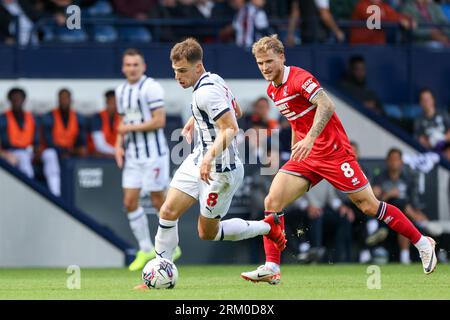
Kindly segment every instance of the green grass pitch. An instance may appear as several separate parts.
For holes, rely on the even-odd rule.
[[[380,266],[381,289],[367,289],[367,280],[372,275],[367,273],[367,265],[284,265],[282,272],[282,285],[274,286],[264,283],[253,283],[242,280],[239,276],[242,271],[252,270],[255,266],[223,265],[203,265],[199,266],[183,265],[178,266],[180,276],[176,287],[171,290],[161,290],[133,291],[133,287],[141,282],[139,272],[132,273],[125,269],[81,269],[81,289],[68,289],[66,283],[69,276],[64,269],[0,269],[0,299],[153,299],[189,300],[254,299],[285,299],[289,300],[316,299],[450,299],[450,264],[440,264],[432,275],[424,275],[419,263],[407,266],[392,264]]]

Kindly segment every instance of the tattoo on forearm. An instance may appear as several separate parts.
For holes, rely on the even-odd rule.
[[[313,124],[310,130],[310,136],[314,138],[318,137],[325,127],[332,116],[334,111],[333,103],[324,90],[320,90],[322,91],[318,92],[311,102],[318,107],[317,108]]]

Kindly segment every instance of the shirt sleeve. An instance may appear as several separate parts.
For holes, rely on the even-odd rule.
[[[330,1],[328,0],[314,0],[315,4],[318,9],[329,9],[330,7]]]
[[[320,84],[316,78],[313,75],[306,71],[303,71],[302,73],[297,76],[297,79],[298,91],[306,100],[311,101],[315,96],[318,92],[322,90],[322,88]]]
[[[151,82],[153,83],[148,84],[146,90],[144,94],[145,104],[150,110],[154,110],[160,108],[164,106],[164,90],[160,84],[156,82]]]
[[[123,115],[124,113],[123,107],[121,103],[123,98],[122,99],[123,90],[122,86],[119,86],[115,91],[115,95],[117,110],[118,114]]]
[[[230,106],[224,94],[220,93],[220,89],[216,84],[211,86],[206,86],[198,90],[200,90],[197,94],[196,98],[197,100],[197,104],[208,114],[210,118],[216,121],[224,114],[228,111],[231,111]]]

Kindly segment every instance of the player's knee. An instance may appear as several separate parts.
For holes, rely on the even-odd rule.
[[[170,204],[165,203],[161,205],[161,207],[159,213],[160,218],[167,220],[174,221],[178,219],[178,213],[174,210]]]
[[[282,210],[284,208],[280,207],[282,206],[281,202],[277,198],[270,194],[268,195],[267,195],[264,201],[265,208],[266,209],[264,210],[277,212]]]

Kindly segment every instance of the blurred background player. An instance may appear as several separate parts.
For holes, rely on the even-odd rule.
[[[166,120],[164,105],[164,91],[158,82],[144,74],[146,70],[146,65],[143,54],[135,49],[128,49],[123,53],[122,70],[127,80],[115,90],[118,111],[121,116],[116,143],[115,156],[118,167],[123,168],[122,177],[122,186],[124,194],[124,204],[128,217],[131,229],[139,245],[139,250],[134,261],[129,266],[130,271],[140,270],[145,266],[146,262],[156,257],[155,251],[150,235],[147,216],[139,203],[141,189],[149,192],[153,207],[159,212],[165,198],[165,193],[169,180],[169,152],[163,130]],[[177,259],[181,254],[179,248],[174,254],[173,260]]]
[[[24,111],[24,103],[26,99],[26,94],[24,90],[20,88],[12,88],[7,95],[10,105],[9,110],[0,116],[0,151],[10,164],[17,166],[24,174],[30,178],[34,178],[34,172],[32,164],[33,155],[33,151],[37,152],[39,142],[37,130],[38,126],[34,117],[31,112]]]
[[[72,157],[84,157],[87,153],[86,145],[85,124],[84,118],[72,110],[72,97],[71,93],[68,89],[64,88],[58,91],[58,105],[56,108],[42,116],[42,123],[44,143],[45,148],[42,154],[43,168],[49,189],[55,196],[61,196],[60,159]]]
[[[393,148],[388,151],[386,158],[386,168],[380,174],[376,176],[372,184],[374,193],[378,198],[401,209],[414,224],[419,227],[429,219],[420,209],[418,203],[418,197],[417,188],[415,180],[415,176],[412,171],[406,169],[402,160],[402,151],[396,148]],[[400,251],[400,262],[404,264],[411,264],[410,251],[410,242],[404,237],[398,234],[398,244]]]
[[[414,126],[415,126],[415,135],[417,139],[421,144],[423,146],[428,149],[432,149],[436,151],[441,151],[444,145],[450,141],[450,116],[443,108],[438,110],[436,104],[433,92],[428,88],[423,88],[419,94],[419,103],[422,108],[423,113],[420,117],[416,119]]]
[[[291,159],[277,172],[265,201],[265,215],[279,214],[284,228],[283,209],[323,179],[327,180],[336,188],[347,194],[352,201],[364,214],[375,217],[383,221],[393,230],[409,239],[418,248],[422,260],[424,273],[428,274],[434,271],[436,265],[435,240],[422,235],[406,216],[396,207],[385,202],[380,202],[375,196],[366,177],[358,164],[343,127],[335,112],[335,106],[316,79],[304,69],[285,66],[284,46],[275,35],[262,38],[254,44],[252,51],[262,75],[269,83],[267,93],[284,116],[290,121],[292,129],[292,150]],[[264,236],[264,247],[266,255],[266,264],[261,266],[256,270],[240,274],[246,280],[267,282],[271,284],[278,284],[281,278],[280,267],[281,252],[270,239]]]
[[[104,110],[94,115],[91,121],[91,128],[89,148],[90,154],[106,157],[114,157],[115,153],[115,145],[118,133],[117,131],[121,120],[117,110],[115,94],[115,90],[108,90],[105,94],[105,100],[106,106]]]

